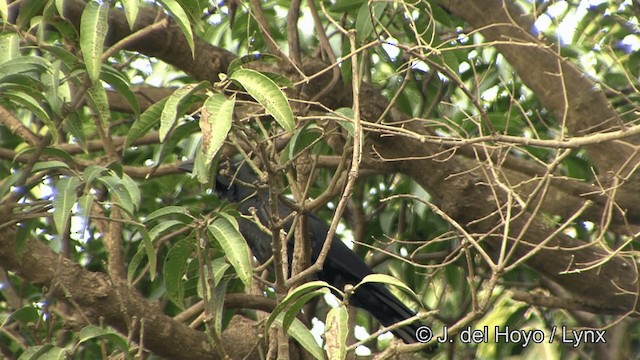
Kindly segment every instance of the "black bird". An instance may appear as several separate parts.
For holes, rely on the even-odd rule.
[[[232,165],[229,177],[218,174],[216,181],[216,191],[219,197],[238,204],[238,211],[245,215],[251,215],[250,209],[254,208],[256,214],[263,226],[268,226],[268,193],[256,190],[254,186],[258,180],[257,176],[248,165]],[[366,276],[373,273],[372,269],[356,254],[341,241],[338,236],[334,236],[331,246],[322,268],[316,275],[317,279],[324,281],[339,289],[343,289],[347,284],[356,285]],[[393,325],[416,315],[388,290],[382,283],[365,283],[357,288],[351,297],[349,303],[367,311],[386,327]],[[262,263],[266,263],[272,256],[271,236],[262,231],[258,225],[246,218],[238,218],[240,230],[256,258]],[[329,231],[329,226],[314,214],[309,214],[307,220],[311,245],[311,264],[317,260]],[[416,331],[431,331],[418,320],[407,325],[397,328],[391,332],[408,344],[419,342]],[[280,219],[291,214],[292,210],[280,202],[278,206]],[[289,265],[290,265],[295,240],[291,239],[288,243]],[[181,170],[189,171],[193,170],[193,163],[187,162],[180,166]],[[285,227],[286,232],[291,230],[292,220]]]

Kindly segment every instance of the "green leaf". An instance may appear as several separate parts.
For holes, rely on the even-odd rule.
[[[344,120],[337,120],[339,125],[345,129],[351,136],[355,136],[355,126],[353,120],[355,115],[352,108],[340,108],[334,111],[330,114],[345,118]]]
[[[100,72],[101,68],[104,43],[108,28],[108,12],[109,2],[99,3],[92,1],[86,5],[82,14],[80,26],[80,46],[88,75],[92,82],[97,82],[100,77]]]
[[[230,266],[225,260],[222,256],[218,258],[214,259],[210,264],[212,270],[212,274],[214,281],[214,286],[216,286],[217,287],[226,272],[226,271]]]
[[[218,151],[223,144],[232,125],[233,110],[235,105],[235,98],[227,99],[223,94],[214,94],[205,101],[200,120],[200,126],[202,133],[202,150],[204,154],[204,160],[207,165],[211,162]]]
[[[0,182],[0,197],[4,197],[6,194],[11,188],[18,180],[21,176],[21,171],[17,171],[8,176]]]
[[[32,306],[25,306],[15,311],[9,316],[3,322],[0,327],[4,328],[9,322],[13,320],[18,321],[21,325],[26,325],[30,323],[37,323],[40,319],[40,315],[37,309]]]
[[[316,359],[321,360],[325,360],[324,354],[321,347],[318,345],[309,329],[299,320],[296,317],[286,333],[293,338],[304,348]],[[280,317],[275,320],[276,325],[282,326],[282,317]]]
[[[184,226],[185,222],[179,220],[169,219],[171,220],[166,220],[161,222],[150,230],[149,233],[151,240],[155,242],[155,241],[159,235],[168,230],[176,226]]]
[[[354,287],[354,291],[363,284],[368,283],[380,283],[395,286],[399,288],[408,294],[411,295],[416,302],[420,303],[420,299],[416,293],[412,291],[409,287],[399,280],[389,275],[383,274],[371,274],[366,276],[363,280]]]
[[[188,220],[193,220],[193,217],[189,213],[188,209],[182,206],[166,206],[155,211],[148,215],[144,220],[145,223],[165,216],[169,216],[169,215],[181,218],[185,218]]]
[[[80,64],[79,58],[74,54],[64,48],[60,46],[44,45],[40,45],[39,47],[55,56],[57,59],[61,60],[68,69],[74,68]]]
[[[358,12],[355,25],[357,33],[356,34],[356,40],[358,44],[360,44],[368,39],[378,22],[382,16],[387,5],[387,2],[374,2],[370,4],[368,3],[363,3]],[[371,20],[375,18],[375,22]]]
[[[341,13],[349,12],[356,9],[361,6],[362,3],[366,4],[368,0],[336,0],[334,4],[330,7],[330,11],[334,12]]]
[[[324,281],[311,281],[300,286],[296,288],[287,295],[276,307],[272,312],[267,321],[265,328],[265,331],[269,329],[274,321],[279,317],[282,312],[295,302],[302,296],[306,294],[317,290],[322,291],[326,293],[330,292],[329,288],[330,288],[336,291],[340,294],[343,292],[333,287]]]
[[[150,280],[154,281],[156,275],[157,263],[157,258],[155,249],[153,245],[153,240],[150,235],[146,230],[145,226],[139,226],[138,228],[142,236],[142,244],[144,248],[144,253],[146,254],[149,265],[149,272]]]
[[[219,285],[215,287],[215,310],[214,329],[217,335],[222,333],[222,321],[224,313],[224,298],[227,292],[229,280],[227,279],[223,281]]]
[[[109,175],[111,176],[102,176],[97,179],[102,183],[108,188],[110,193],[115,196],[115,199],[112,198],[112,202],[118,205],[128,212],[133,214],[135,205],[129,193],[126,188],[121,179],[115,176]]]
[[[300,312],[301,309],[313,298],[327,294],[328,290],[325,288],[320,288],[322,289],[312,291],[302,295],[297,298],[288,308],[285,312],[282,324],[283,329],[288,332],[288,330],[294,320]]]
[[[82,120],[78,112],[70,112],[64,120],[63,124],[64,124],[66,130],[70,132],[85,153],[88,153],[87,141],[84,129]]]
[[[188,266],[188,260],[196,245],[194,237],[187,237],[177,242],[169,251],[165,259],[164,269],[164,278],[168,299],[172,301],[175,305],[182,309],[184,308],[184,288],[183,277],[186,273]]]
[[[195,85],[192,84],[186,85],[176,90],[167,100],[162,111],[161,116],[159,134],[159,138],[161,142],[165,141],[166,137],[173,127],[179,115],[178,110],[180,105],[184,103],[187,98],[194,93],[210,85],[206,80]]]
[[[83,234],[87,229],[89,225],[89,220],[88,220],[93,202],[95,200],[95,196],[91,193],[87,193],[83,195],[78,199],[79,212],[76,214],[83,219],[84,227],[77,232]]]
[[[6,32],[0,34],[0,65],[19,56],[19,37],[17,33]],[[7,11],[2,9],[3,5],[6,7],[6,0],[0,0],[0,12]],[[5,20],[5,14],[0,14]]]
[[[17,28],[22,29],[25,27],[30,25],[31,19],[40,14],[44,8],[48,0],[25,0],[21,5],[16,21]]]
[[[70,219],[72,209],[77,200],[77,189],[80,185],[80,180],[75,177],[64,177],[59,180],[56,185],[56,190],[54,194],[53,205],[54,209],[53,216],[54,223],[59,234],[63,234],[66,229]]]
[[[131,85],[129,81],[126,76],[117,70],[110,66],[106,65],[102,65],[102,70],[100,78],[105,82],[111,86],[117,93],[125,98],[133,110],[135,115],[140,115],[140,106],[135,95],[131,89]]]
[[[158,0],[169,13],[171,14],[183,33],[192,52],[192,57],[195,57],[195,50],[194,39],[190,23],[188,16],[185,11],[177,1],[173,0]]]
[[[0,18],[2,18],[4,24],[8,22],[8,7],[7,0],[0,0]]]
[[[114,345],[121,350],[126,354],[128,359],[132,358],[128,353],[129,351],[128,340],[118,333],[114,331],[109,329],[105,329],[94,325],[89,325],[80,330],[78,335],[79,339],[78,341],[80,345],[81,344],[90,341],[90,340],[103,339],[107,340],[108,344]]]
[[[54,345],[43,345],[41,346],[35,346],[27,348],[20,356],[18,359],[21,360],[65,360],[67,353],[65,349],[53,346]]]
[[[331,309],[328,313],[326,319],[326,327],[325,331],[326,347],[327,354],[329,359],[346,359],[347,352],[346,349],[346,343],[349,330],[348,327],[348,311],[345,305],[341,305]]]
[[[240,279],[247,288],[251,287],[252,279],[251,257],[250,257],[246,242],[241,234],[238,230],[229,220],[224,217],[217,217],[208,227],[209,231],[224,251],[227,258],[234,268]]]
[[[40,74],[50,70],[52,65],[47,59],[33,56],[20,56],[11,59],[0,64],[0,79],[5,83],[4,77],[10,75],[22,74],[28,76],[37,81],[40,82]]]
[[[280,87],[286,87],[290,89],[295,89],[295,83],[288,78],[280,74],[269,72],[261,72],[262,74],[266,76],[270,79]]]
[[[268,113],[272,115],[277,122],[288,132],[292,132],[295,127],[295,123],[293,113],[290,107],[286,96],[274,82],[266,76],[256,71],[248,69],[239,69],[233,73],[228,77],[241,85],[259,104],[263,106]]]
[[[152,240],[144,226],[136,223],[133,224],[139,231],[142,237],[142,243],[138,246],[138,250],[129,262],[127,274],[127,278],[130,283],[133,279],[136,271],[144,256],[146,255],[149,265],[149,276],[151,281],[154,281],[156,275],[157,261],[155,249]]]
[[[28,241],[31,237],[34,230],[37,228],[38,224],[37,219],[31,219],[29,220],[25,220],[18,224],[16,231],[16,242],[15,251],[18,256],[21,257],[26,247]]]
[[[50,161],[40,162],[39,162],[35,164],[34,165],[32,169],[32,173],[36,173],[34,172],[49,170],[62,168],[63,169],[70,169],[68,165],[65,163],[61,161],[55,160]]]
[[[278,56],[271,54],[265,53],[261,53],[255,52],[257,53],[248,54],[241,57],[237,58],[230,62],[227,70],[227,74],[233,74],[236,70],[240,69],[242,65],[248,64],[257,61],[265,61],[270,62],[282,60]]]
[[[123,172],[122,177],[122,182],[129,195],[132,200],[134,205],[137,209],[141,202],[141,195],[139,187],[136,183],[130,176]]]
[[[102,126],[105,127],[109,124],[111,116],[108,100],[107,96],[106,91],[99,81],[92,84],[87,91],[87,99],[90,106],[93,110],[98,116],[102,123]]]
[[[127,134],[124,145],[124,149],[129,148],[133,141],[147,134],[149,130],[159,123],[162,112],[168,98],[165,98],[147,108],[134,123]]]
[[[194,121],[188,121],[176,127],[169,138],[165,140],[165,142],[160,145],[160,151],[155,153],[159,154],[154,159],[155,161],[160,162],[164,159],[166,159],[166,155],[173,154],[173,151],[180,142],[197,131],[199,126],[198,122]]]
[[[109,171],[108,169],[100,165],[89,165],[84,171],[82,176],[83,180],[86,184],[90,184],[98,177]]]
[[[134,25],[138,14],[139,8],[139,0],[122,0],[122,3],[127,21],[129,25],[130,30],[133,30]]]
[[[282,153],[282,160],[285,162],[293,159],[303,151],[315,144],[323,135],[322,129],[310,122],[296,131]]]
[[[43,121],[50,123],[51,121],[48,111],[33,97],[25,93],[12,90],[3,91],[2,96],[7,98],[18,104],[23,106],[33,113],[36,117]]]

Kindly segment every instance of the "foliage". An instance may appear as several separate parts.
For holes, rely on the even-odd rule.
[[[438,358],[596,358],[609,353],[622,357],[637,353],[639,324],[619,296],[633,292],[616,272],[622,265],[634,277],[639,220],[637,144],[640,64],[637,2],[613,2],[517,1],[515,7],[525,15],[505,28],[536,32],[525,39],[492,38],[500,23],[479,26],[452,2],[335,0],[309,3],[291,0],[205,2],[179,0],[98,2],[33,0],[0,4],[0,227],[5,234],[0,239],[0,351],[5,358],[198,358],[175,344],[204,339],[201,352],[222,357],[248,353],[256,348],[232,349],[241,339],[224,337],[240,316],[253,320],[264,338],[250,342],[273,354],[298,345],[315,358],[345,358],[349,354],[417,352],[415,347],[392,346],[367,314],[336,302],[333,294],[349,292],[319,281],[278,283],[253,261],[238,228],[238,211],[211,191],[220,160],[241,158],[262,171],[263,185],[304,211],[316,212],[379,273],[364,280],[383,283],[421,314],[436,336],[483,332],[489,341],[440,343]],[[158,303],[164,317],[148,318],[152,324],[172,324],[191,336],[166,335],[132,310],[109,312],[99,297],[128,290],[141,306]],[[555,331],[606,329],[607,344],[562,342]],[[495,341],[497,332],[507,327],[521,334],[542,333],[545,341],[526,343],[523,338]],[[80,281],[67,283],[63,274],[105,275],[112,287]],[[49,268],[32,249],[53,253],[75,266]],[[405,153],[392,160],[391,139],[397,145],[425,144],[423,154]],[[526,69],[560,80],[562,92],[552,93]],[[562,271],[546,270],[544,250],[563,256]],[[541,71],[547,58],[528,58],[530,49],[546,51],[557,72]],[[593,251],[598,261],[573,262],[573,251]],[[253,307],[223,302],[235,296],[261,302]],[[194,176],[181,172],[176,165],[195,158]],[[594,288],[576,289],[571,284],[588,277]],[[579,112],[602,99],[602,113]],[[469,14],[476,5],[501,1],[467,2]],[[597,293],[608,286],[621,290],[613,294]],[[40,264],[35,275],[23,266]],[[76,285],[88,298],[76,298]],[[296,344],[281,341],[286,332]],[[603,306],[608,295],[616,305]]]

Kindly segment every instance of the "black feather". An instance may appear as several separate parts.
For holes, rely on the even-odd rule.
[[[246,215],[250,214],[250,209],[254,208],[260,221],[265,227],[268,223],[268,195],[250,186],[257,182],[257,177],[249,166],[232,166],[229,176],[218,175],[216,181],[216,191],[220,197],[239,204],[237,210]],[[338,237],[334,236],[331,247],[321,270],[315,275],[317,279],[322,280],[339,289],[344,289],[346,284],[355,285],[368,275],[373,274],[373,270],[355,253],[344,244]],[[408,308],[383,285],[379,283],[367,283],[358,287],[350,299],[350,304],[367,311],[386,327],[415,316],[415,312]],[[272,255],[271,236],[265,233],[252,221],[241,218],[239,224],[241,232],[247,241],[255,257],[262,263],[268,262]],[[330,227],[315,214],[308,214],[308,226],[311,244],[311,263],[315,262],[320,253]],[[416,333],[420,327],[426,326],[419,321],[415,321],[409,324],[391,331],[406,343],[417,343]],[[280,218],[284,218],[293,211],[282,204],[278,204]],[[294,238],[288,244],[288,254],[292,257]],[[186,162],[180,169],[188,171],[193,167]],[[292,221],[285,226],[285,230],[291,230]]]

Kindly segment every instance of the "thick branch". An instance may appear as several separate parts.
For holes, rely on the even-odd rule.
[[[217,358],[217,353],[210,345],[205,334],[176,321],[165,315],[157,303],[153,303],[145,299],[138,293],[123,282],[112,282],[107,275],[88,271],[72,261],[62,257],[45,244],[34,240],[27,241],[21,256],[17,254],[15,229],[9,228],[0,232],[0,267],[14,272],[27,281],[53,289],[56,296],[72,305],[94,324],[105,324],[113,327],[124,334],[135,333],[134,340],[140,339],[139,330],[142,323],[144,328],[143,340],[145,348],[162,357],[173,359],[210,359]],[[234,348],[246,335],[246,328],[241,338],[226,337],[224,342],[226,348]],[[3,207],[0,211],[0,223],[6,223],[10,218]]]

